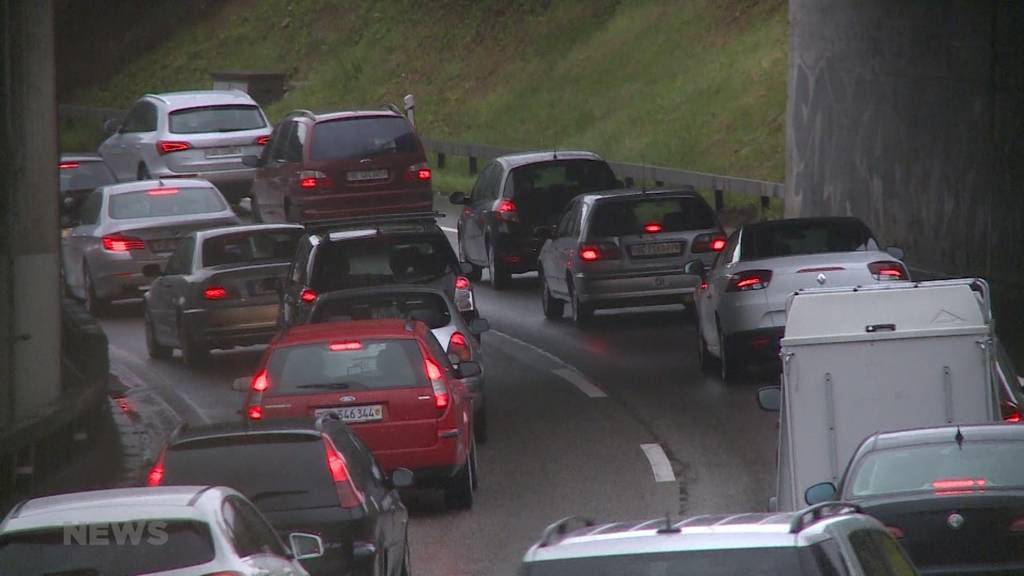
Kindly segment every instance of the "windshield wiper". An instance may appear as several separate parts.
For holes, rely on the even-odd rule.
[[[303,490],[273,490],[269,491],[265,491],[256,493],[248,496],[249,500],[255,503],[257,500],[281,496],[290,495],[306,494],[309,491]]]
[[[319,383],[299,385],[298,384],[297,388],[304,389],[316,388],[317,389],[347,389],[351,387],[351,383],[343,382],[336,383]]]

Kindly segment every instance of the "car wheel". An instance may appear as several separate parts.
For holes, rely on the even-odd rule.
[[[172,354],[172,348],[159,344],[155,336],[151,319],[148,314],[144,314],[144,324],[146,344],[148,356],[152,359],[168,359]]]
[[[191,335],[183,319],[179,317],[178,325],[179,333],[179,343],[183,361],[185,365],[191,368],[197,367],[203,364],[209,358],[209,349],[195,341]]]
[[[488,439],[488,429],[486,409],[485,407],[481,407],[474,415],[474,436],[477,442],[481,444],[486,444]]]
[[[497,256],[496,249],[491,245],[488,251],[488,264],[491,280],[492,287],[496,290],[501,290],[506,288],[511,279],[511,275]]]
[[[542,297],[542,308],[545,317],[549,319],[559,319],[563,317],[564,313],[564,302],[553,297],[551,294],[545,277],[541,273]]]
[[[583,326],[589,323],[593,315],[593,308],[589,305],[580,301],[577,293],[574,287],[570,284],[569,288],[570,292],[573,319],[577,326]]]
[[[106,310],[108,302],[100,298],[96,293],[91,274],[87,266],[83,263],[83,277],[84,305],[87,311],[95,317],[102,315]]]
[[[143,163],[140,163],[137,170],[137,180],[141,181],[144,180],[149,180],[152,178],[147,166]]]
[[[477,282],[482,278],[482,267],[476,265],[468,261],[466,257],[461,233],[458,233],[458,243],[457,241],[460,262],[470,263],[471,271],[467,273],[466,276],[470,281]]]
[[[475,448],[472,448],[470,455],[462,469],[453,477],[450,479],[444,489],[444,498],[445,504],[448,509],[459,510],[468,510],[472,508],[474,498],[473,491],[474,482],[472,461],[475,456]]]

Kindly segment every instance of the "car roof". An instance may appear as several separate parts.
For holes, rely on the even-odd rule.
[[[103,160],[101,156],[95,153],[75,152],[60,153],[59,161],[62,162],[72,161],[81,162],[102,162]]]
[[[336,339],[411,339],[423,336],[428,330],[423,322],[403,320],[357,320],[293,326],[278,339],[273,346],[285,346],[320,342]]]
[[[703,202],[703,198],[695,191],[691,189],[662,189],[652,190],[624,189],[613,189],[604,191],[592,192],[582,195],[582,201],[589,203],[594,203],[609,199],[619,199],[623,198],[640,199],[651,197],[679,197],[700,198]]]
[[[964,443],[968,444],[972,442],[981,441],[1003,440],[1012,441],[1024,441],[1024,426],[1010,425],[1003,423],[989,423],[987,424],[957,425],[899,430],[876,433],[865,441],[864,447],[868,450],[877,450],[926,444],[949,443],[954,443],[958,431],[962,434]]]
[[[357,110],[335,111],[316,113],[313,114],[315,122],[323,122],[359,118],[384,117],[400,118],[405,119],[402,115],[386,109],[379,110]]]
[[[240,90],[194,90],[192,91],[182,91],[153,94],[147,94],[146,97],[161,101],[173,110],[202,106],[239,104],[246,105],[257,105],[250,95]]]
[[[745,224],[741,229],[748,230],[756,230],[768,228],[777,228],[786,226],[792,224],[817,223],[823,224],[848,223],[856,223],[866,227],[862,220],[853,216],[828,216],[824,217],[813,217],[787,218],[775,220],[770,220]]]
[[[331,291],[319,294],[316,305],[323,301],[336,300],[343,300],[354,297],[363,295],[406,294],[432,294],[441,297],[447,301],[447,294],[441,289],[425,285],[398,285],[363,287]]]
[[[233,420],[194,427],[189,426],[181,428],[174,434],[168,444],[173,445],[192,441],[218,438],[250,436],[292,434],[319,437],[320,433],[314,422],[309,419],[289,418],[285,419],[274,419],[266,421]]]
[[[209,181],[198,179],[187,179],[175,178],[173,179],[151,180],[128,182],[108,185],[101,188],[109,195],[136,192],[159,188],[209,188],[216,189]]]
[[[206,240],[215,237],[231,234],[239,233],[265,231],[284,230],[304,230],[303,226],[296,224],[252,224],[254,225],[230,226],[200,230],[195,232],[196,238],[200,241]]]
[[[503,165],[508,169],[512,169],[531,164],[556,161],[561,160],[595,160],[603,162],[604,160],[597,154],[589,151],[575,150],[557,151],[535,151],[510,154],[497,157],[495,160]]]

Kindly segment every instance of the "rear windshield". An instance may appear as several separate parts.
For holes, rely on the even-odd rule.
[[[0,564],[4,574],[19,575],[131,576],[181,569],[214,561],[215,553],[209,527],[201,522],[186,520],[140,520],[114,524],[68,525],[58,528],[8,534],[0,537]]]
[[[187,442],[170,447],[165,454],[163,485],[223,485],[236,489],[247,497],[263,511],[334,506],[338,505],[337,493],[327,468],[324,443],[320,437],[309,435],[268,433],[241,437],[229,437]]]
[[[69,161],[60,163],[60,191],[93,189],[97,187],[115,183],[112,173],[102,161]]]
[[[301,345],[278,348],[273,352],[268,365],[268,375],[271,393],[276,395],[293,394],[313,394],[336,390],[372,390],[426,386],[423,360],[416,340],[340,340],[336,342]]]
[[[514,169],[511,174],[512,190],[521,221],[528,225],[537,225],[554,223],[562,211],[574,197],[584,193],[614,189],[618,187],[614,174],[606,162],[594,160],[560,160],[527,165]]]
[[[224,211],[227,207],[219,192],[213,188],[189,187],[185,188],[166,188],[155,190],[123,193],[111,195],[109,203],[109,216],[115,219],[133,219],[203,214]]]
[[[746,260],[760,258],[810,254],[878,250],[879,246],[872,236],[870,230],[860,221],[852,219],[840,220],[809,220],[781,221],[749,227],[743,231],[741,250],[741,259]]]
[[[452,319],[449,307],[443,297],[437,294],[413,293],[399,293],[348,297],[337,299],[328,298],[318,302],[311,316],[311,323],[339,321],[396,319],[423,321],[431,330],[449,325]]]
[[[311,160],[348,159],[360,159],[383,155],[404,154],[418,154],[420,150],[418,138],[407,120],[400,117],[383,116],[379,117],[355,118],[318,123],[314,128],[310,156]]]
[[[972,441],[968,438],[959,447],[951,438],[949,443],[920,445],[880,450],[868,453],[855,467],[845,490],[850,495],[859,497],[881,494],[922,491],[938,493],[961,492],[971,493],[1004,488],[1024,488],[1024,441]]]
[[[398,284],[412,284],[429,282],[456,272],[454,257],[451,247],[446,238],[439,234],[429,235],[376,236],[368,238],[323,243],[318,247],[311,285],[313,289],[321,292],[351,288]]]
[[[173,111],[169,115],[169,132],[180,134],[210,133],[244,131],[265,128],[267,125],[257,106],[245,105],[231,105],[229,106],[209,106],[192,108]]]
[[[589,557],[533,562],[525,572],[529,576],[617,576],[630,575],[687,576],[691,575],[710,576],[737,576],[813,575],[822,573],[816,570],[808,553],[802,553],[794,547],[766,548],[705,550],[630,555]]]
[[[222,235],[206,239],[203,243],[202,254],[204,267],[253,263],[267,261],[289,261],[295,256],[298,239],[304,232],[299,229],[294,230],[258,231]]]
[[[644,226],[650,224],[659,224],[663,233],[713,229],[718,228],[714,213],[706,203],[699,199],[691,197],[676,197],[674,198],[614,200],[601,202],[597,205],[590,224],[590,236],[599,237],[636,235],[644,233]]]

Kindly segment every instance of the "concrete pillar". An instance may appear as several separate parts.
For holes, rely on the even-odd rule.
[[[786,215],[857,215],[870,224],[883,241],[905,248],[909,262],[921,268],[951,274],[982,274],[998,280],[1024,281],[1024,189],[1024,38],[1024,3],[995,0],[790,0],[790,56],[788,86],[786,150]]]
[[[52,0],[0,0],[2,65],[3,90],[0,147],[0,210],[3,220],[0,230],[0,430],[43,412],[59,394],[61,354],[60,336],[58,191],[53,9]]]

